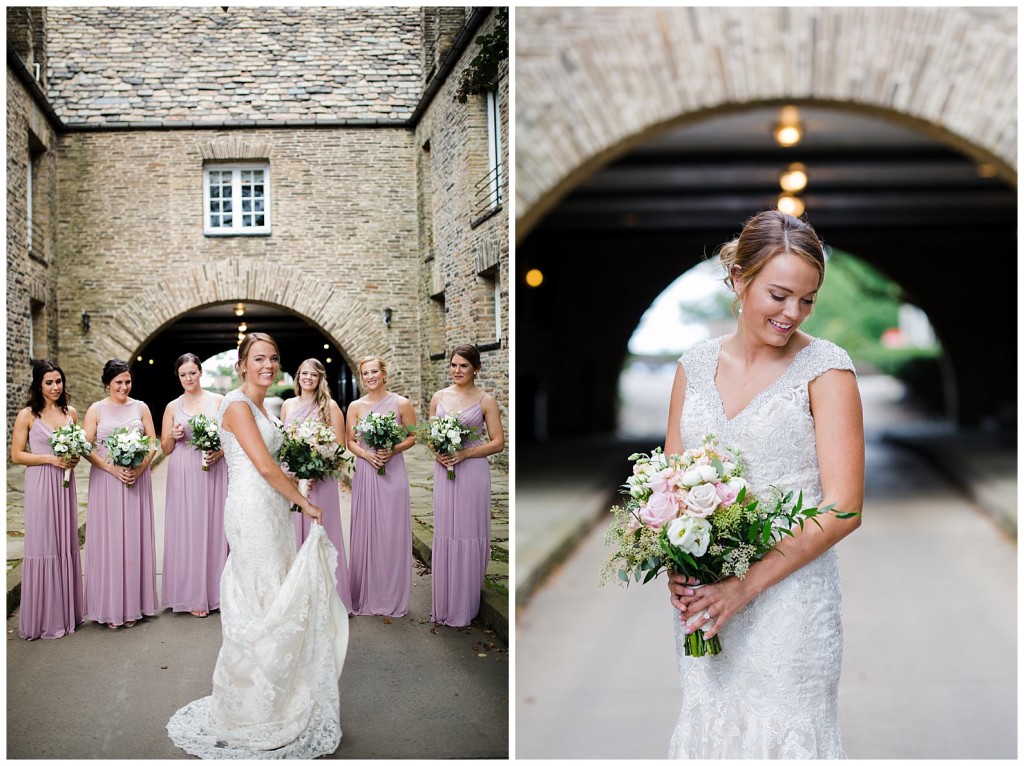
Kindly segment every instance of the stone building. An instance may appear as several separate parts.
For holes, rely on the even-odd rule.
[[[336,388],[364,354],[381,354],[393,370],[388,387],[412,398],[422,419],[432,392],[446,383],[447,355],[458,343],[477,343],[483,358],[482,384],[495,394],[508,424],[508,83],[506,58],[498,91],[454,100],[461,75],[478,51],[476,39],[502,22],[494,8],[344,7],[61,7],[7,8],[8,286],[8,430],[25,399],[32,358],[52,357],[62,365],[80,410],[103,395],[98,373],[108,358],[132,360],[136,393],[157,415],[177,390],[170,364],[183,351],[212,354],[236,334],[235,304],[275,314],[286,371],[308,356],[337,352],[327,369]],[[353,392],[335,391],[345,406]],[[247,330],[264,329],[254,317]]]

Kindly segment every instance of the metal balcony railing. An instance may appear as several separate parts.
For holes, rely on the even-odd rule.
[[[500,165],[496,165],[484,178],[475,185],[474,209],[474,218],[481,216],[502,205],[501,174]]]

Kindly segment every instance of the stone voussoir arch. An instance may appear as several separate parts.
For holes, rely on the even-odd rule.
[[[811,103],[863,110],[907,123],[983,162],[992,162],[1006,182],[1017,185],[1016,9],[1012,7],[720,7],[580,8],[533,8],[516,14],[517,65],[516,237],[519,242],[563,197],[590,174],[664,127],[726,110],[773,103]]]
[[[358,294],[308,275],[300,268],[282,264],[269,264],[238,259],[211,262],[191,264],[174,283],[151,286],[140,293],[136,301],[121,308],[110,320],[113,331],[104,335],[97,348],[103,358],[131,359],[148,341],[188,311],[218,303],[245,301],[272,304],[289,309],[314,323],[333,340],[348,362],[387,346],[387,341],[375,322],[366,322],[368,312]],[[139,305],[147,307],[140,316]]]

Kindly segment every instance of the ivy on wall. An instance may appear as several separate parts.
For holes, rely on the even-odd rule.
[[[492,33],[478,36],[474,42],[481,47],[467,68],[463,70],[460,84],[454,98],[461,103],[466,103],[470,95],[476,95],[483,91],[496,91],[498,86],[500,64],[508,59],[508,7],[499,7],[496,13],[496,24]]]

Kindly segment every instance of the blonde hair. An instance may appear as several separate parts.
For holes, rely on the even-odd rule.
[[[252,346],[257,342],[261,341],[266,342],[273,346],[276,352],[280,357],[280,351],[276,342],[270,335],[260,332],[254,332],[247,334],[239,346],[238,351],[238,359],[235,365],[235,370],[241,380],[245,382],[245,366]]]
[[[302,362],[297,369],[294,381],[294,391],[297,396],[301,394],[301,387],[299,381],[299,374],[303,366],[310,365],[318,375],[318,383],[314,393],[314,397],[321,420],[326,424],[331,424],[331,412],[330,407],[331,397],[326,375],[326,370],[323,364],[316,358],[310,358]]]
[[[372,362],[377,362],[384,379],[384,383],[386,383],[388,378],[387,365],[384,359],[376,355],[370,355],[362,358],[358,363],[357,368],[357,372],[360,377],[360,383],[361,381],[361,373],[363,365]]]
[[[738,237],[720,246],[717,253],[726,274],[723,281],[730,289],[734,289],[734,276],[740,278],[746,287],[773,257],[783,253],[796,255],[811,264],[818,271],[818,288],[824,280],[825,261],[823,243],[809,223],[777,210],[768,210],[757,214],[746,221]],[[742,297],[737,294],[733,302],[734,310]],[[738,268],[738,273],[734,274],[734,267]]]

